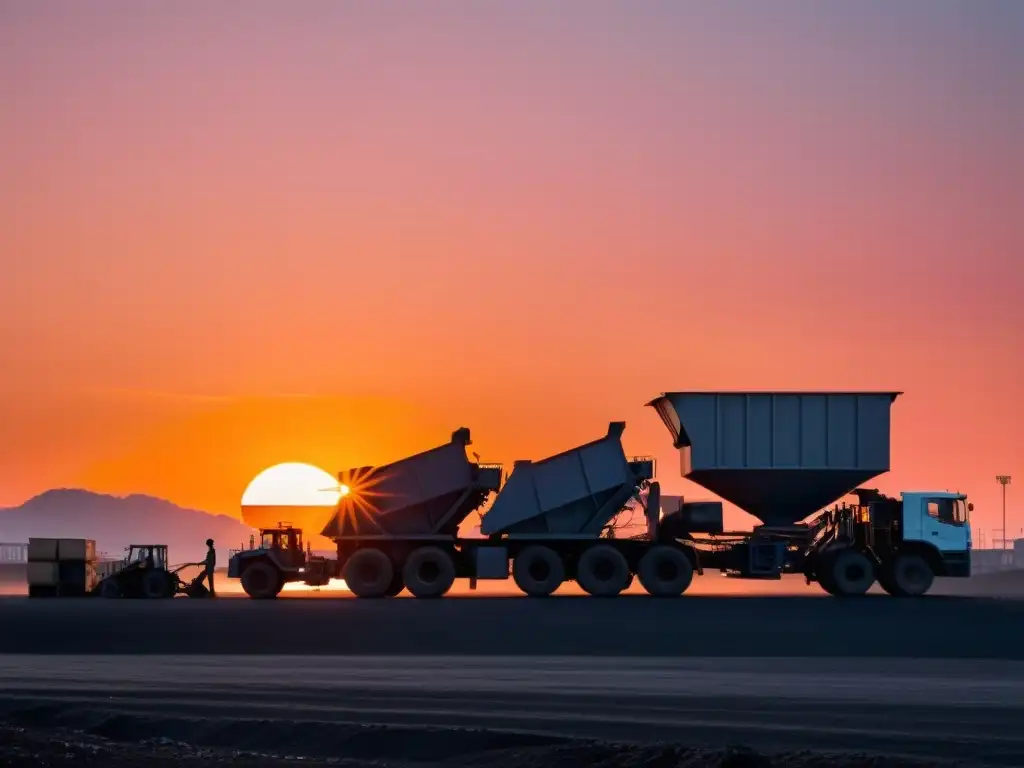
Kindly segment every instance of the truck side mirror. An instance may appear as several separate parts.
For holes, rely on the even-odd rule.
[[[967,506],[968,512],[973,512],[974,508],[974,507],[973,503],[969,502]]]

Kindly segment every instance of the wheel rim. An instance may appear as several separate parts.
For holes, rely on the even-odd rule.
[[[906,563],[903,569],[903,575],[908,587],[920,587],[926,582],[926,576],[924,570],[919,563],[914,562]]]
[[[549,564],[545,561],[541,559],[535,559],[528,565],[527,572],[531,579],[540,582],[548,580],[551,575],[551,569]]]
[[[366,562],[368,563],[361,563],[360,566],[357,570],[357,575],[360,581],[365,584],[372,584],[376,582],[379,575],[378,570],[374,564]]]
[[[597,560],[593,567],[592,572],[594,576],[597,580],[605,583],[611,581],[615,575],[616,571],[615,565],[610,557],[602,557]]]
[[[441,574],[441,570],[438,564],[432,560],[422,563],[419,569],[419,576],[420,580],[427,584],[434,585],[439,581]]]
[[[667,557],[662,557],[657,564],[655,570],[657,578],[661,581],[667,582],[676,580],[680,574],[677,563],[671,558]]]
[[[250,571],[249,579],[248,579],[251,589],[256,592],[266,592],[269,588],[269,576],[261,569]]]
[[[147,593],[151,596],[162,596],[167,590],[167,580],[161,576],[157,576],[154,572],[145,580],[144,587]]]
[[[844,576],[847,581],[858,582],[862,580],[866,577],[866,571],[860,563],[849,563],[844,570]]]

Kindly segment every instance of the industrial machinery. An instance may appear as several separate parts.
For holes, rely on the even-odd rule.
[[[171,598],[178,594],[196,598],[206,597],[210,594],[203,582],[203,572],[186,583],[179,574],[187,567],[202,566],[202,563],[186,563],[172,567],[168,565],[168,546],[160,544],[133,544],[128,547],[128,554],[122,565],[99,581],[91,593],[106,598],[135,598],[158,599]]]
[[[302,582],[311,586],[322,586],[328,584],[334,573],[335,561],[315,555],[303,547],[302,531],[285,522],[280,522],[276,527],[260,529],[260,546],[233,552],[229,560],[228,577],[240,579],[245,592],[252,598],[263,599],[276,597],[287,582]]]
[[[801,574],[835,596],[862,595],[876,582],[891,595],[918,596],[927,592],[936,576],[967,576],[970,572],[970,506],[961,493],[909,491],[896,500],[858,486],[889,470],[890,407],[899,393],[674,392],[651,401],[681,453],[682,475],[758,518],[762,524],[746,532],[725,532],[722,502],[676,500],[663,506],[653,458],[626,456],[621,441],[625,423],[613,421],[604,437],[539,461],[517,461],[506,478],[500,466],[469,461],[470,430],[457,429],[449,443],[381,467],[365,467],[338,474],[349,489],[321,534],[337,542],[337,561],[321,559],[312,570],[309,556],[301,557],[301,532],[288,528],[277,532],[289,547],[269,546],[232,556],[229,570],[253,597],[274,597],[289,579],[325,584],[332,574],[343,578],[358,597],[392,597],[406,588],[416,597],[441,597],[457,579],[513,579],[525,595],[547,597],[566,581],[576,581],[589,595],[612,597],[629,587],[635,575],[649,595],[680,596],[706,567],[740,578],[778,578],[785,573]],[[640,507],[646,519],[646,533],[626,538],[616,536],[613,521],[626,510]],[[481,516],[481,538],[459,538],[459,525],[495,493],[493,504]],[[837,503],[851,492],[857,497],[853,504]]]
[[[890,409],[900,392],[676,392],[666,393],[647,404],[657,411],[680,452],[682,475],[763,521],[750,532],[724,533],[721,503],[681,504],[652,527],[653,538],[688,544],[701,564],[742,578],[777,578],[783,573],[800,573],[835,596],[863,595],[876,581],[889,595],[920,596],[929,590],[935,577],[969,577],[971,536],[968,513],[974,509],[962,494],[943,492],[906,492],[897,500],[858,486],[890,470]],[[834,504],[850,493],[856,498],[853,504]]]

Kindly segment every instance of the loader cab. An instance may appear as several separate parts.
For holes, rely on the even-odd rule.
[[[302,530],[295,528],[288,524],[279,523],[277,528],[260,529],[261,541],[261,549],[270,550],[283,561],[297,565],[301,564],[305,558],[302,539]]]
[[[933,545],[942,553],[967,553],[972,547],[970,515],[974,505],[968,503],[965,495],[948,492],[906,492],[902,495],[902,537],[904,541],[917,541]]]
[[[142,545],[134,544],[129,546],[126,565],[133,565],[139,567],[153,569],[167,569],[167,545]]]

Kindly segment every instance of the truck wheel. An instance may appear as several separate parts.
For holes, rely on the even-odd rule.
[[[630,571],[626,558],[616,549],[608,544],[598,544],[587,549],[580,558],[577,567],[577,582],[589,595],[597,597],[615,597],[624,590],[628,584]]]
[[[838,596],[838,588],[832,577],[832,571],[835,559],[835,552],[827,552],[817,556],[813,571],[816,579],[820,587],[828,594],[834,596]]]
[[[159,599],[168,597],[173,588],[169,574],[163,570],[153,570],[145,574],[142,583],[143,594],[148,599]]]
[[[349,558],[344,567],[343,576],[349,589],[355,596],[363,598],[377,598],[385,596],[394,578],[394,567],[390,559],[382,551],[375,549],[360,549]]]
[[[844,549],[836,554],[832,560],[828,572],[828,580],[834,588],[836,596],[860,596],[865,594],[875,581],[875,571],[873,562],[864,554],[854,549]]]
[[[640,560],[637,569],[640,582],[649,595],[659,597],[673,597],[681,595],[691,584],[693,577],[693,566],[686,554],[675,547],[657,544],[647,551]]]
[[[440,597],[447,593],[453,585],[456,573],[454,564],[450,555],[439,547],[427,546],[414,550],[407,560],[401,574],[406,586],[416,598],[431,598]]]
[[[893,589],[890,593],[896,596],[919,597],[927,593],[930,589],[934,580],[934,572],[925,559],[919,555],[911,553],[904,553],[896,556],[892,564],[890,573],[887,574],[886,580]]]
[[[536,545],[525,548],[517,555],[513,564],[513,577],[516,584],[523,593],[532,597],[547,597],[557,590],[565,580],[565,568],[561,557],[549,547]]]
[[[115,579],[106,579],[101,583],[99,593],[101,597],[108,599],[121,598],[121,590]]]
[[[272,599],[277,597],[283,586],[280,574],[274,566],[266,562],[257,562],[249,565],[242,574],[241,581],[243,589],[251,599]]]

